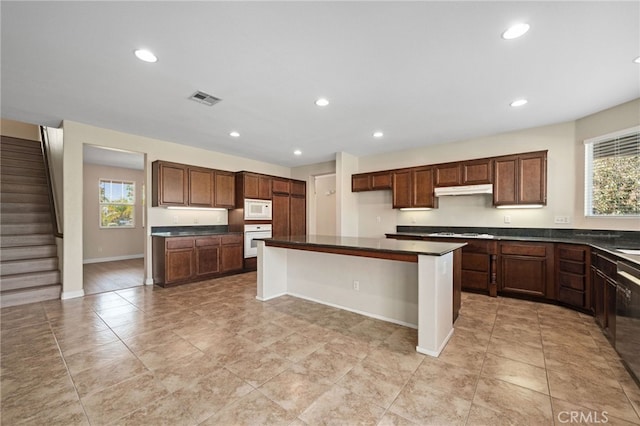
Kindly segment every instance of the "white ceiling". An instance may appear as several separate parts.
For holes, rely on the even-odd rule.
[[[640,97],[640,65],[632,62],[640,53],[640,2],[396,2],[21,2],[1,1],[1,107],[2,117],[56,127],[65,119],[256,159],[289,167],[331,160],[341,151],[360,156],[482,136],[576,119],[597,111]],[[532,29],[520,39],[504,41],[499,34],[516,21],[527,21]],[[198,89],[223,99],[210,108],[186,99]],[[148,47],[160,58],[156,64],[143,63],[133,56],[134,48]],[[517,110],[508,106],[511,100],[526,97],[530,102]],[[313,104],[322,95],[332,103],[323,110]],[[384,131],[383,139],[371,138],[374,130]],[[227,134],[233,129],[242,134],[236,140]],[[298,158],[291,153],[295,148],[304,151]]]
[[[85,144],[83,146],[83,162],[86,163],[139,170],[144,170],[144,154],[131,152],[130,152]]]

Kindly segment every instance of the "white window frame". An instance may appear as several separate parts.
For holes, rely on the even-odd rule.
[[[135,228],[135,221],[136,199],[136,182],[128,180],[120,179],[103,178],[99,178],[98,189],[99,207],[98,215],[99,229],[130,229]],[[103,182],[114,183],[121,183],[125,185],[129,184],[133,186],[133,199],[131,203],[102,203],[100,195],[100,189]],[[133,207],[132,212],[132,225],[102,226],[102,207],[108,205],[130,205]]]
[[[593,214],[592,199],[593,201],[593,150],[594,144],[622,137],[640,132],[640,125],[629,128],[604,135],[584,140],[585,152],[585,174],[584,197],[584,214],[586,218],[626,219],[637,219],[640,215],[620,215],[612,214],[608,215],[602,214]]]

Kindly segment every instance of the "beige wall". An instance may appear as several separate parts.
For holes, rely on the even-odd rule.
[[[291,178],[301,180],[305,180],[307,184],[306,188],[308,196],[306,198],[307,232],[309,234],[317,234],[317,217],[316,213],[317,208],[316,203],[316,198],[312,195],[316,193],[315,183],[315,176],[331,174],[335,174],[336,168],[336,161],[331,161],[327,162],[319,163],[297,167],[291,170]],[[334,209],[334,217],[336,213]]]
[[[310,229],[309,233],[321,235],[336,235],[336,177],[335,174],[315,176],[315,191],[309,195],[315,199],[315,229]]]
[[[31,124],[5,119],[0,119],[0,132],[3,136],[7,136],[17,138],[40,141],[41,140],[39,126]]]
[[[138,136],[70,121],[63,121],[64,139],[64,168],[63,172],[64,190],[64,239],[63,298],[77,297],[83,294],[82,272],[83,256],[83,225],[82,214],[69,214],[75,212],[82,212],[83,204],[83,144],[89,144],[132,151],[146,154],[146,167],[145,174],[146,182],[151,182],[151,162],[158,159],[230,171],[247,170],[290,178],[290,169],[285,167],[182,145],[160,140]],[[164,208],[148,208],[147,217],[147,228],[145,234],[145,275],[150,283],[152,261],[150,248],[151,240],[149,233],[150,227],[179,224],[194,224],[194,215],[198,215],[199,224],[227,224],[227,212],[208,212],[208,216],[200,212],[168,210]],[[146,184],[146,200],[151,200],[151,186]]]
[[[83,174],[83,263],[115,260],[138,257],[142,257],[144,253],[145,233],[143,226],[143,210],[142,199],[144,180],[144,172],[140,170],[104,166],[84,163]],[[135,182],[135,203],[134,228],[108,229],[99,227],[99,179],[123,180]]]

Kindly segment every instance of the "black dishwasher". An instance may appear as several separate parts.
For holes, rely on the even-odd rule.
[[[617,267],[617,287],[616,310],[615,345],[616,350],[630,371],[634,374],[636,381],[640,381],[640,266],[634,266],[627,262],[618,262]]]

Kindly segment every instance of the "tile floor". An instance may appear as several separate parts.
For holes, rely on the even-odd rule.
[[[560,307],[463,293],[463,305],[454,336],[438,359],[415,353],[417,331],[287,296],[265,303],[255,301],[255,272],[167,289],[144,286],[64,301],[54,301],[1,309],[1,420],[3,425],[28,424],[42,425],[105,424],[130,425],[271,425],[352,425],[457,425],[521,425],[568,424],[572,416],[583,423],[640,424],[640,390],[621,365],[616,355],[591,318]]]
[[[144,258],[132,259],[108,262],[90,263],[83,265],[83,279],[85,295],[94,294],[140,286],[144,284]]]

